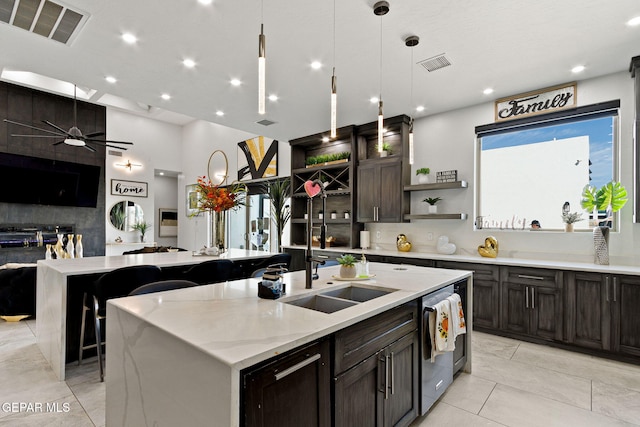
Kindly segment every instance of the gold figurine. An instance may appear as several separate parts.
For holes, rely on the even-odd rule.
[[[400,233],[397,237],[397,243],[396,243],[398,251],[406,252],[410,251],[412,246],[411,244],[407,239],[406,235]]]
[[[498,254],[498,242],[496,238],[492,236],[485,237],[485,244],[478,247],[478,252],[482,257],[496,258]]]

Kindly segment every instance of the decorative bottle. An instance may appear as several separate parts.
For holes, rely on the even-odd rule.
[[[52,259],[51,246],[53,245],[49,244],[46,244],[45,259],[48,260]]]
[[[77,233],[76,237],[76,241],[75,252],[76,258],[83,258],[83,254],[82,235]]]
[[[73,241],[74,234],[69,234],[67,235],[68,239],[67,245],[66,247],[66,251],[69,258],[74,258],[75,254],[75,249]]]
[[[54,251],[56,255],[56,259],[63,259],[64,257],[63,240],[63,236],[62,232],[57,234],[57,239],[58,239],[54,247]]]

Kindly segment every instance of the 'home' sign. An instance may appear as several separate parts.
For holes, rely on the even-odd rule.
[[[495,122],[525,117],[533,115],[546,113],[562,109],[575,107],[577,104],[577,82],[564,84],[508,97],[499,99],[495,101]]]

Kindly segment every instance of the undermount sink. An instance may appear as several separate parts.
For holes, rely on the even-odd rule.
[[[286,301],[284,303],[306,308],[326,313],[332,313],[386,295],[397,290],[393,289],[371,286],[354,285],[352,284],[345,286],[318,293],[318,294],[307,295]]]

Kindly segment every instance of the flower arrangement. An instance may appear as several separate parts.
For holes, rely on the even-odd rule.
[[[237,182],[225,187],[221,187],[212,183],[210,179],[205,176],[199,176],[197,180],[197,190],[200,196],[198,208],[200,212],[209,211],[221,212],[236,208],[244,204],[247,190],[245,185]]]

